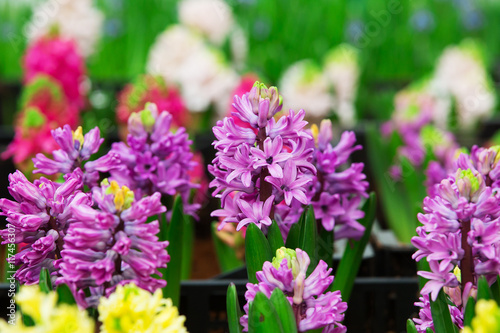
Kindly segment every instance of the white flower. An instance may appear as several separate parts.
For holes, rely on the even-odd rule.
[[[184,0],[179,3],[178,14],[180,23],[204,35],[213,43],[220,46],[224,41],[233,27],[234,21],[233,15],[230,7],[222,0]]]
[[[334,100],[330,92],[328,80],[316,64],[309,60],[302,60],[294,64],[287,69],[280,80],[280,93],[283,97],[284,105],[284,110],[293,109],[295,110],[302,109],[306,110],[306,116],[312,117],[316,120],[326,117],[333,106]]]
[[[459,125],[463,128],[474,126],[478,120],[486,118],[492,114],[496,103],[496,99],[483,63],[474,44],[469,41],[465,41],[459,46],[449,47],[444,51],[439,60],[435,71],[433,84],[436,89],[448,92],[455,98]]]
[[[93,7],[91,0],[46,0],[34,8],[32,19],[25,28],[26,37],[31,41],[47,34],[55,27],[57,28],[62,37],[73,39],[76,43],[82,55],[86,58],[94,52],[96,43],[100,35],[104,17],[100,11]]]
[[[150,52],[147,68],[149,73],[160,75],[168,82],[174,83],[180,86],[181,93],[188,109],[193,112],[203,112],[213,103],[224,101],[224,109],[231,92],[238,83],[239,78],[235,71],[228,66],[222,54],[217,50],[208,47],[199,35],[180,25],[176,25],[169,28],[158,37]]]
[[[338,115],[340,123],[345,126],[350,127],[354,125],[355,119],[355,111],[353,103],[356,96],[360,72],[358,62],[358,51],[353,47],[346,44],[342,44],[329,52],[325,58],[325,75],[333,86],[335,91],[337,103],[335,109]]]

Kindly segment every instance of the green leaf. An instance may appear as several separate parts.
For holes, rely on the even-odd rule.
[[[47,268],[42,268],[39,278],[39,287],[42,292],[47,293],[53,291],[52,285],[50,277],[50,274]]]
[[[211,230],[212,230],[212,236],[218,261],[222,271],[225,272],[244,266],[244,262],[238,258],[236,254],[234,249],[222,241],[217,235],[217,222],[213,222]]]
[[[493,298],[493,296],[488,283],[485,277],[486,276],[480,276],[478,280],[477,299],[478,300],[483,299],[488,300]]]
[[[300,224],[300,220],[299,223],[296,223],[292,225],[289,232],[285,243],[285,247],[287,248],[294,249],[294,250],[299,247]]]
[[[464,315],[464,327],[467,326],[471,326],[472,319],[474,318],[475,314],[475,302],[473,298],[471,297],[468,298],[467,304],[465,308]]]
[[[76,302],[72,293],[68,286],[65,284],[61,284],[56,287],[56,291],[58,295],[58,304],[67,304],[71,305],[76,304]]]
[[[318,261],[318,254],[316,236],[317,238],[317,223],[314,215],[314,211],[312,206],[307,206],[303,213],[303,218],[300,219],[299,247],[308,254],[311,261],[307,271],[308,276],[316,268]]]
[[[407,321],[406,330],[407,328],[407,333],[417,333],[417,330],[415,325],[412,319],[408,319]]]
[[[426,333],[434,333],[434,331],[429,327],[426,328]]]
[[[491,290],[493,298],[497,303],[498,304],[500,304],[500,276],[497,276],[497,280],[495,281],[491,287]]]
[[[194,240],[195,235],[194,222],[192,216],[184,215],[183,237],[182,248],[182,268],[181,279],[186,280],[190,278],[191,271],[192,267],[193,254]]]
[[[257,292],[253,301],[250,305],[248,319],[248,323],[249,333],[255,333],[259,332],[266,333],[285,333],[282,326],[280,319],[277,314],[276,310],[269,299],[261,292]]]
[[[280,248],[285,246],[284,243],[283,237],[276,221],[274,220],[273,220],[271,225],[270,225],[267,233],[267,237],[273,254]]]
[[[263,265],[265,261],[272,261],[273,255],[271,248],[268,241],[262,231],[254,224],[252,223],[248,225],[245,238],[245,255],[247,267],[249,282],[256,284],[258,283],[256,276],[256,272],[262,270]]]
[[[342,295],[343,301],[347,302],[348,301],[353,287],[354,281],[360,267],[364,250],[369,240],[375,217],[376,205],[376,195],[372,192],[370,196],[363,206],[363,210],[365,214],[364,218],[359,221],[365,228],[364,236],[358,241],[354,241],[352,245],[348,243],[343,256],[336,271],[335,278],[331,290],[340,290]]]
[[[241,310],[239,303],[237,291],[234,283],[230,283],[227,292],[226,302],[227,312],[229,331],[231,333],[241,333],[242,327],[239,321],[242,315]]]
[[[292,308],[289,301],[284,294],[281,289],[275,288],[271,295],[270,300],[276,310],[277,314],[281,321],[283,332],[290,333],[297,333],[297,326],[295,316]]]
[[[164,274],[164,278],[167,282],[167,284],[163,289],[163,296],[166,298],[171,298],[174,305],[179,307],[180,291],[180,285],[182,268],[183,252],[182,254],[183,244],[183,228],[184,224],[183,205],[181,197],[177,195],[173,206],[171,219],[168,227],[166,231],[167,239],[169,242],[167,249],[170,256],[170,260],[166,269],[159,270]]]
[[[452,322],[451,316],[449,310],[445,294],[442,289],[438,295],[436,301],[430,301],[431,305],[431,311],[433,323],[434,323],[435,333],[449,333],[458,332],[456,326]]]
[[[318,229],[319,227],[317,240],[318,244],[318,258],[326,262],[329,267],[332,267],[333,263],[334,247],[334,235],[333,231],[328,231],[320,224],[318,225]]]

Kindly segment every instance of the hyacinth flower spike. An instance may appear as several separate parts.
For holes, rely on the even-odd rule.
[[[55,266],[60,269],[61,277],[56,280],[56,284],[64,283],[68,285],[73,292],[79,305],[83,307],[96,307],[100,297],[110,295],[118,285],[134,282],[141,288],[153,292],[157,289],[165,286],[165,280],[156,279],[151,275],[156,274],[161,275],[158,269],[165,267],[170,258],[166,250],[167,242],[158,241],[159,224],[158,220],[146,223],[148,218],[166,212],[165,207],[161,205],[159,193],[137,200],[133,192],[125,186],[120,187],[116,181],[109,182],[105,180],[100,187],[95,187],[91,193],[95,207],[75,205],[71,207],[74,221],[70,226],[65,241],[64,248],[61,252],[62,258]],[[84,292],[88,289],[90,296]]]

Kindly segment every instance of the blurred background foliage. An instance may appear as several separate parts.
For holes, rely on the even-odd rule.
[[[497,39],[500,28],[500,2],[496,0],[275,0],[226,0],[233,11],[237,21],[247,34],[249,52],[243,72],[256,72],[269,84],[277,84],[282,73],[291,64],[302,59],[309,59],[321,63],[327,51],[342,42],[348,42],[360,51],[362,75],[357,100],[358,115],[362,118],[388,119],[392,111],[394,93],[410,82],[430,73],[438,57],[446,46],[458,43],[466,37],[473,37],[483,44],[487,66],[495,81],[498,76],[500,44]],[[157,35],[169,25],[177,22],[177,0],[94,0],[95,5],[105,13],[106,18],[103,34],[96,53],[88,60],[89,75],[94,85],[122,85],[144,72],[148,52]],[[23,29],[31,16],[31,8],[38,0],[0,0],[0,83],[18,83],[21,77],[20,59],[26,46]]]

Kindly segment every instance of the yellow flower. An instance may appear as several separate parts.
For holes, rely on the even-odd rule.
[[[31,317],[35,323],[40,323],[46,321],[48,321],[56,305],[57,299],[57,294],[53,292],[48,294],[41,291],[38,285],[31,285],[27,286],[23,286],[15,297],[16,302],[21,308],[23,313]]]
[[[113,294],[108,298],[101,298],[98,308],[99,314],[99,319],[102,323],[101,329],[101,333],[124,333],[132,332],[155,333],[188,333],[184,325],[185,317],[179,315],[177,308],[173,306],[171,299],[163,299],[161,290],[158,290],[153,294],[139,288],[134,284],[129,284],[124,286],[118,286]]]
[[[485,300],[481,299],[476,304],[475,310],[476,316],[472,319],[471,326],[473,327],[465,327],[462,331],[462,333],[485,333],[500,332],[500,309],[497,304],[494,300]]]
[[[84,138],[82,128],[80,125],[76,130],[72,132],[73,136],[73,140],[75,141],[79,141],[80,145],[79,149],[81,149],[83,145],[84,141]]]
[[[0,332],[5,333],[94,333],[94,323],[85,310],[81,310],[75,305],[71,305],[65,304],[57,305],[57,293],[53,291],[49,293],[42,293],[36,284],[31,286],[22,286],[15,299],[23,314],[27,315],[33,319],[35,326],[25,327],[20,313],[16,313],[16,325],[11,325],[4,321],[0,321]]]

